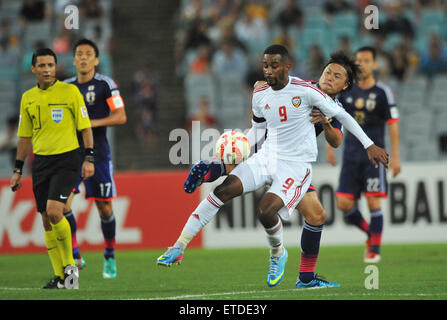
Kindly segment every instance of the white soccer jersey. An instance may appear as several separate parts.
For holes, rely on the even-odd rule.
[[[253,115],[258,118],[265,118],[268,132],[267,138],[259,152],[263,152],[269,155],[275,155],[279,159],[303,162],[312,162],[316,161],[318,152],[314,125],[310,122],[311,118],[310,113],[313,106],[318,107],[327,117],[334,117],[343,109],[323,92],[308,82],[304,81],[299,78],[289,76],[289,82],[282,90],[274,90],[267,84],[260,86],[254,90],[252,100]]]

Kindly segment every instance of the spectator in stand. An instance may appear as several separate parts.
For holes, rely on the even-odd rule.
[[[150,142],[157,131],[158,103],[159,87],[160,85],[158,75],[153,72],[150,64],[147,64],[142,70],[135,73],[133,81],[134,101],[136,106],[139,121],[136,127],[136,134],[141,143],[145,144]]]
[[[25,25],[29,22],[36,22],[43,21],[51,15],[50,7],[46,6],[45,1],[39,0],[24,0],[21,8],[19,14],[22,24]]]
[[[390,67],[391,69],[390,74],[400,82],[404,82],[407,78],[410,65],[409,57],[403,45],[399,44],[394,47],[391,52],[390,57]]]
[[[325,13],[330,17],[336,14],[345,12],[353,10],[355,8],[348,1],[344,0],[327,0],[325,3],[323,8]]]
[[[422,52],[421,63],[420,68],[422,73],[427,76],[428,79],[431,80],[438,74],[447,72],[447,52],[445,48],[443,48],[441,40],[437,34],[433,33],[429,39],[428,48]]]
[[[319,75],[320,76],[326,61],[326,60],[320,46],[317,44],[312,44],[310,48],[309,49],[308,61],[306,65],[307,69],[307,73],[309,77],[309,80],[319,79]]]
[[[303,11],[296,0],[288,0],[283,10],[279,14],[277,20],[280,26],[287,28],[291,26],[296,26],[299,30],[303,25]]]
[[[223,40],[219,49],[215,53],[212,59],[212,69],[213,73],[221,75],[227,73],[237,73],[244,77],[247,71],[247,60],[243,51],[235,47],[231,41],[227,40]]]
[[[17,151],[17,141],[18,143],[17,130],[19,117],[18,115],[8,116],[6,129],[2,130],[0,133],[0,152],[5,152],[9,153],[10,157],[10,163],[12,168],[14,168]]]
[[[216,118],[214,118],[210,112],[210,109],[208,97],[202,96],[199,101],[199,105],[198,106],[197,111],[193,117],[190,120],[187,126],[188,126],[188,130],[191,131],[192,127],[192,122],[195,121],[200,121],[200,126],[201,130],[204,130],[208,128],[216,128],[217,126],[217,122]]]
[[[197,53],[197,57],[193,60],[189,66],[189,72],[195,74],[207,74],[211,72],[211,50],[209,46],[205,45],[202,45],[198,48]]]
[[[402,35],[403,37],[413,39],[415,35],[414,27],[411,21],[405,16],[404,11],[405,7],[401,0],[390,0],[385,7],[386,15],[386,19],[382,26],[376,31],[386,37],[391,34],[396,33]]]
[[[89,20],[98,19],[103,17],[104,15],[104,10],[98,0],[81,0],[79,4],[80,13],[84,19]]]
[[[0,34],[0,43],[7,42],[13,47],[17,47],[19,43],[18,42],[18,38],[17,36],[12,34],[11,29],[11,25],[9,20],[6,19],[1,21]]]
[[[260,42],[264,43],[264,42],[268,37],[268,28],[265,20],[261,18],[254,18],[253,16],[246,13],[242,13],[241,17],[236,21],[234,29],[235,33],[238,39],[243,42]]]
[[[19,65],[20,53],[17,47],[13,47],[8,40],[9,39],[4,38],[0,43],[0,69],[11,69],[15,68]]]

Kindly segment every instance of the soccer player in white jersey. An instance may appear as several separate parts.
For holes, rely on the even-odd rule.
[[[246,192],[251,192],[268,183],[272,185],[261,200],[257,209],[258,217],[265,229],[271,255],[267,281],[268,286],[277,286],[284,276],[284,269],[288,254],[283,245],[283,226],[278,214],[280,210],[286,215],[292,212],[306,192],[311,180],[312,172],[311,162],[316,161],[317,149],[315,131],[310,115],[312,107],[317,106],[327,117],[336,117],[344,127],[359,139],[367,151],[369,159],[377,166],[377,160],[387,166],[388,156],[385,150],[376,146],[363,132],[357,122],[329,97],[317,88],[302,80],[288,75],[291,65],[287,49],[280,45],[273,45],[264,50],[263,70],[267,84],[254,90],[252,102],[253,114],[252,127],[247,135],[252,146],[264,136],[266,128],[269,134],[260,151],[236,167],[221,185],[217,186],[199,205],[189,219],[177,243],[156,260],[158,264],[167,265],[181,261],[184,248],[181,243],[187,243],[217,212],[225,202]],[[338,284],[319,279],[312,272],[311,279],[298,279],[297,288],[306,287],[321,287],[338,286]],[[319,244],[319,238],[313,237],[309,241]],[[322,226],[310,226],[321,231]]]

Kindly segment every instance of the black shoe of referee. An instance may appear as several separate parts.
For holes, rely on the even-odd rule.
[[[63,280],[58,276],[55,277],[49,281],[46,285],[41,288],[43,289],[65,289],[64,280]]]

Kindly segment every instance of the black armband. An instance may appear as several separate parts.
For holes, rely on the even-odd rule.
[[[13,171],[14,173],[18,173],[18,174],[22,175],[23,171],[23,169],[24,161],[20,160],[18,160],[16,159],[15,163],[15,167]]]

